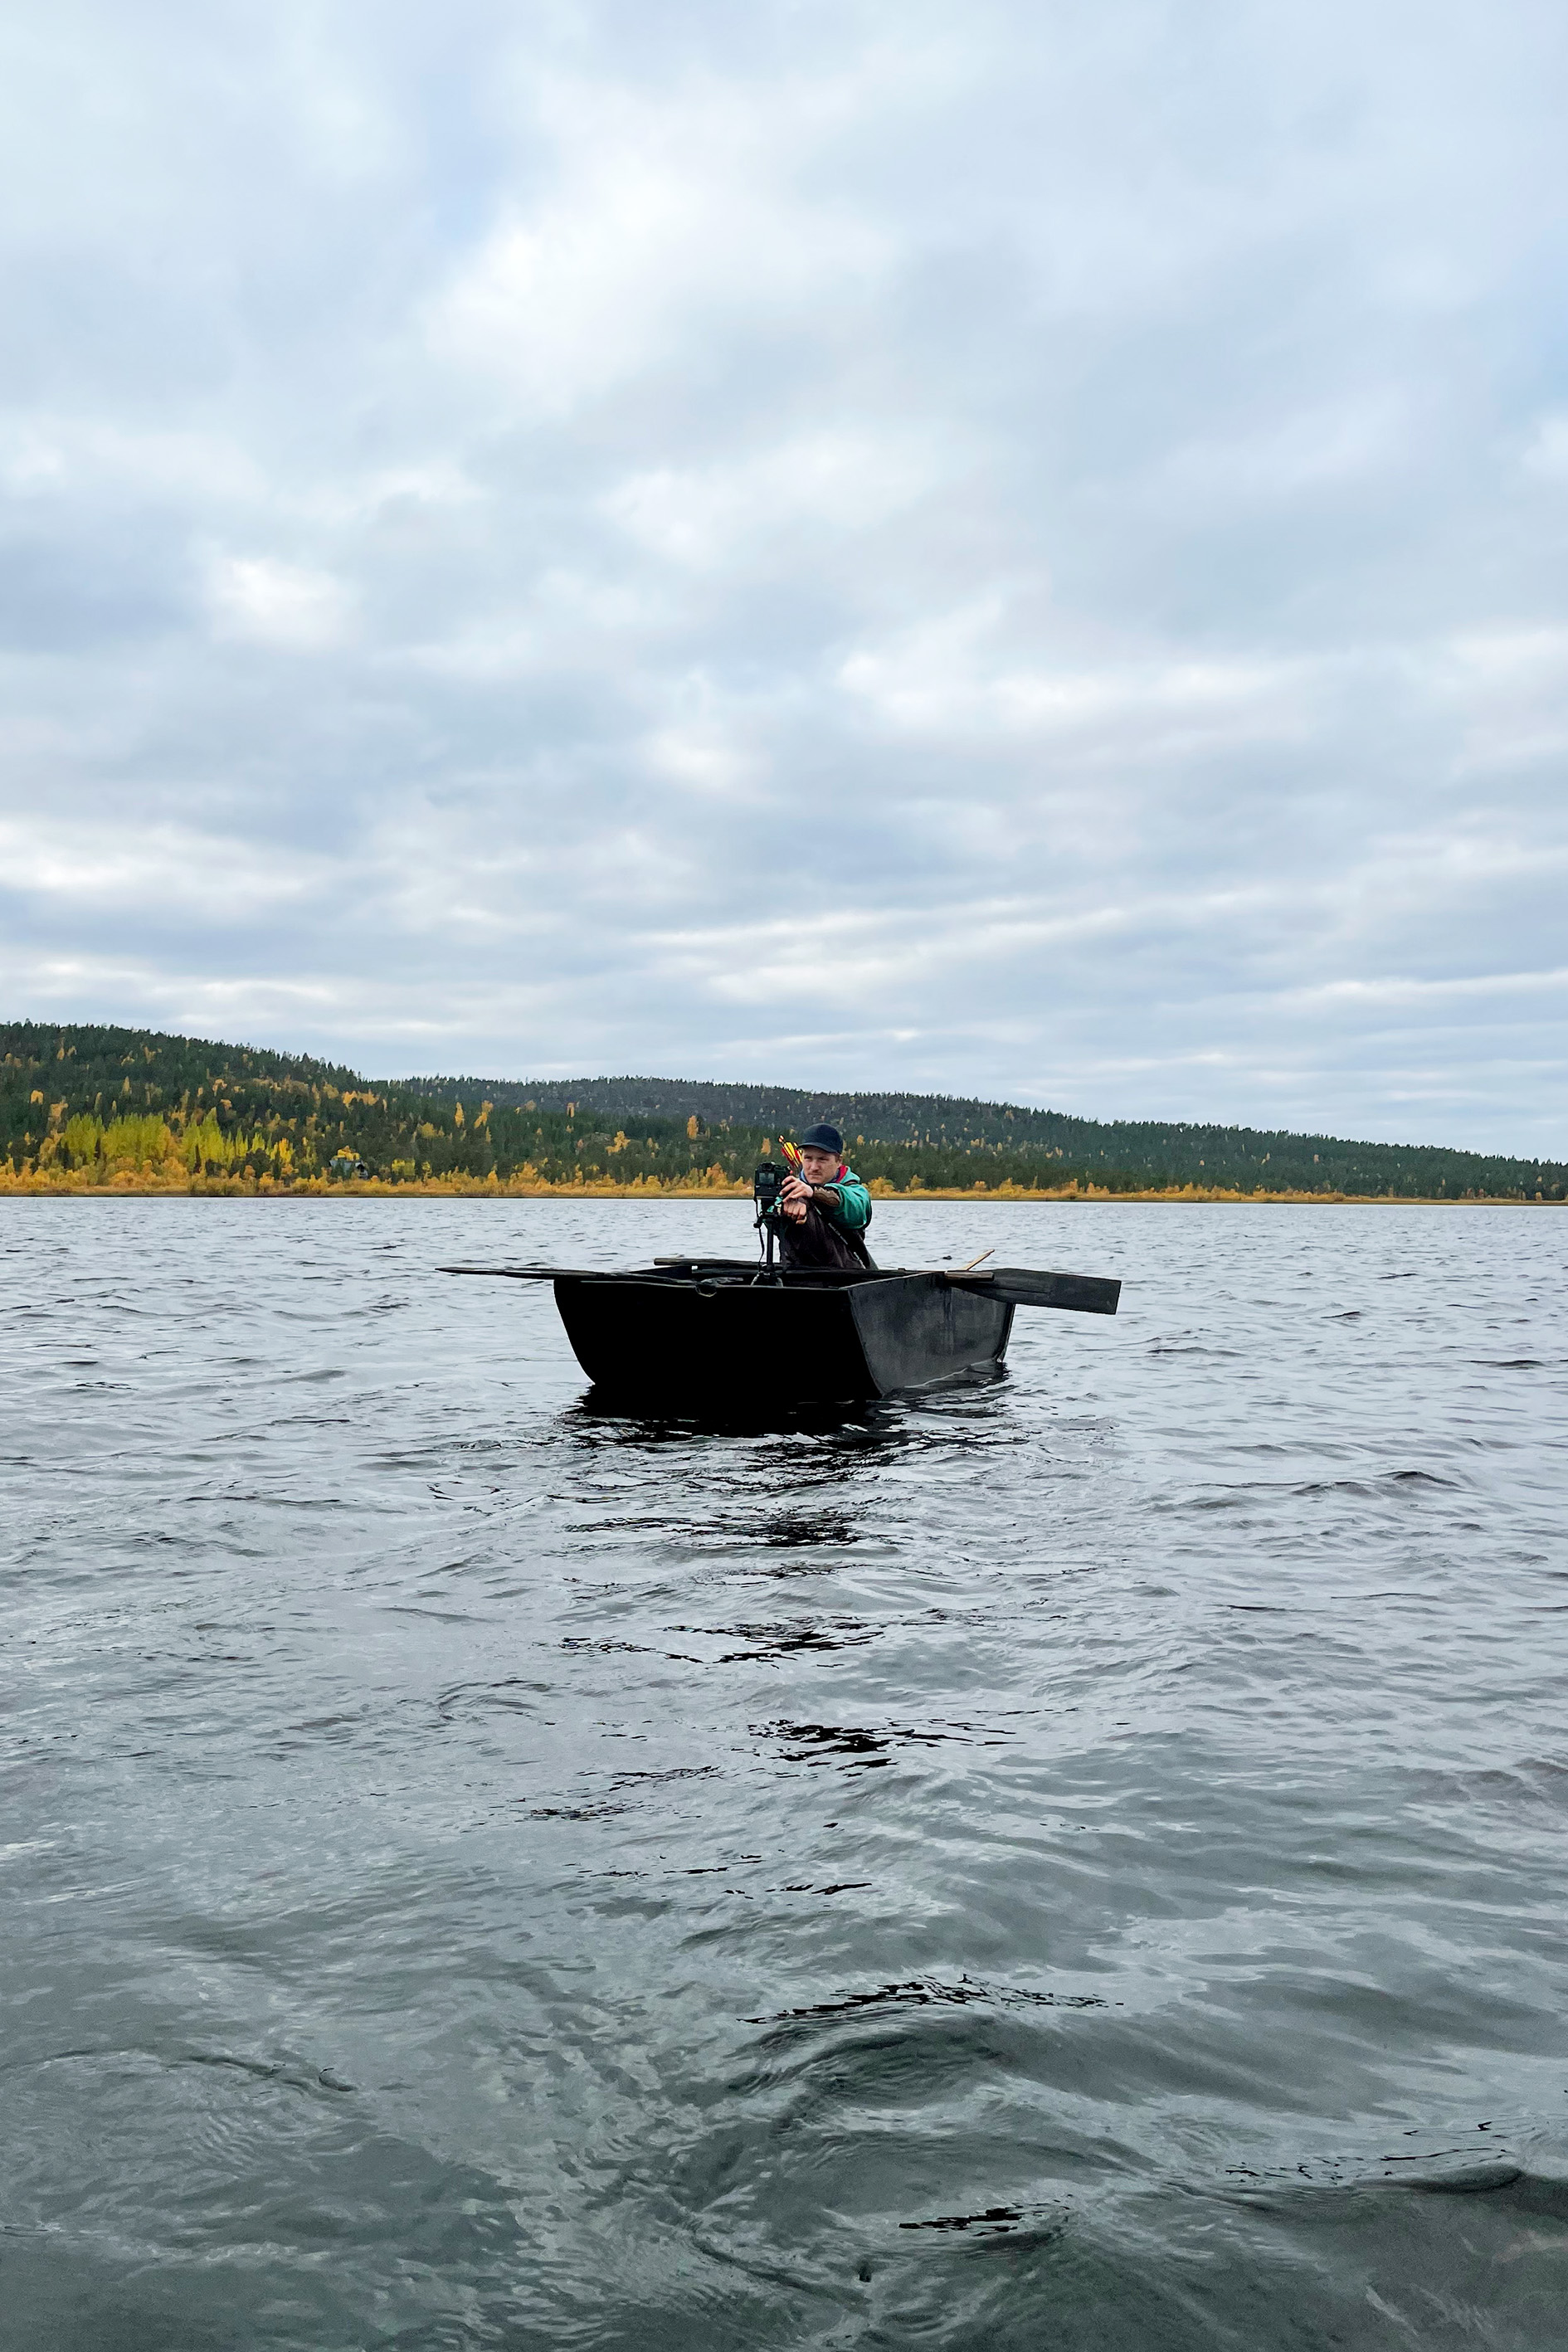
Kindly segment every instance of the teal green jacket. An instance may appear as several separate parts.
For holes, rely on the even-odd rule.
[[[844,1174],[834,1181],[832,1188],[838,1194],[838,1209],[826,1212],[830,1222],[848,1233],[862,1234],[871,1220],[872,1202],[867,1187],[847,1165]]]

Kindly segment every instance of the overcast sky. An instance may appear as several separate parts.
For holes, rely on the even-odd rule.
[[[1568,1154],[1568,13],[1558,0],[50,0],[0,33],[0,475],[5,723],[0,787],[0,1013],[149,1024],[325,1053],[376,1072],[642,1073],[999,1095],[1098,1115],[1203,1117]]]

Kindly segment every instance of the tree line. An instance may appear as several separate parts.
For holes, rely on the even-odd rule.
[[[1477,1197],[1562,1201],[1568,1196],[1568,1168],[1558,1162],[1183,1122],[1099,1122],[1019,1106],[900,1093],[843,1095],[630,1077],[544,1083],[445,1076],[380,1081],[314,1058],[126,1027],[0,1024],[0,1180],[71,1186],[140,1182],[224,1191],[314,1189],[366,1176],[390,1185],[447,1181],[662,1189],[746,1185],[758,1159],[821,1118],[840,1126],[858,1172],[879,1191],[1135,1192],[1186,1189],[1435,1199]]]

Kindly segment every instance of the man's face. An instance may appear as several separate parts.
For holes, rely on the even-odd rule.
[[[839,1162],[837,1154],[816,1147],[804,1147],[801,1152],[802,1172],[805,1181],[814,1187],[832,1183],[837,1176]]]

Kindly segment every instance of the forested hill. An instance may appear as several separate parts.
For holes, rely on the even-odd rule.
[[[891,1093],[849,1095],[634,1077],[563,1082],[442,1077],[379,1080],[310,1057],[129,1028],[0,1024],[0,1181],[11,1185],[101,1182],[220,1190],[288,1189],[364,1176],[387,1182],[458,1181],[630,1185],[650,1189],[745,1182],[763,1150],[826,1117],[844,1129],[858,1171],[879,1189],[1140,1192],[1176,1188],[1432,1198],[1568,1199],[1568,1168],[1557,1163],[1182,1122],[1100,1122],[980,1100]]]
[[[1110,1171],[1136,1177],[1136,1189],[1193,1185],[1245,1190],[1336,1191],[1375,1196],[1459,1197],[1468,1192],[1563,1198],[1566,1171],[1560,1163],[1468,1153],[1438,1147],[1358,1142],[1324,1136],[1174,1121],[1096,1121],[1061,1113],[963,1097],[899,1093],[815,1093],[785,1088],[635,1077],[511,1082],[431,1076],[407,1082],[447,1102],[482,1093],[493,1100],[565,1111],[626,1129],[640,1121],[700,1119],[703,1127],[798,1135],[816,1121],[829,1120],[848,1138],[942,1156],[1025,1158],[1033,1167],[1049,1160],[1089,1172],[1100,1184]]]

